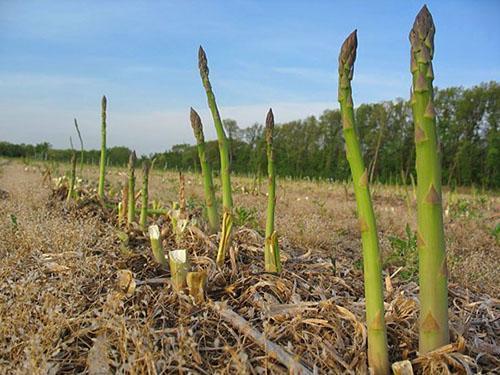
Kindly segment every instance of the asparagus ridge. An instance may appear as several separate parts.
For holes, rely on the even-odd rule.
[[[356,199],[363,251],[364,282],[366,305],[366,317],[368,333],[368,358],[369,366],[375,374],[389,374],[388,348],[386,329],[384,318],[384,302],[382,278],[382,269],[376,223],[368,183],[368,175],[364,163],[356,130],[352,98],[351,82],[354,74],[354,63],[356,58],[357,42],[357,33],[355,29],[343,43],[339,56],[339,84],[338,99],[340,104],[347,158],[350,166]]]
[[[102,121],[101,126],[101,146],[100,165],[100,169],[98,191],[98,195],[100,199],[104,198],[104,186],[105,182],[107,150],[106,149],[106,120],[107,114],[106,116],[107,106],[107,97],[103,95],[101,103],[101,117]]]
[[[219,228],[219,217],[217,213],[217,205],[215,197],[215,192],[213,184],[211,167],[207,160],[202,122],[200,116],[192,107],[190,110],[190,120],[197,143],[197,148],[202,174],[204,186],[205,203],[207,210],[208,225],[211,233],[216,233]]]
[[[264,251],[265,265],[265,271],[268,272],[277,273],[281,272],[282,267],[281,266],[277,235],[274,228],[276,197],[276,178],[274,166],[273,134],[274,130],[274,115],[271,108],[269,110],[266,119],[266,131],[265,133],[267,145],[268,173],[268,202],[267,211],[265,247]]]
[[[201,79],[206,92],[208,104],[211,112],[216,130],[218,140],[220,157],[222,189],[223,215],[223,221],[222,226],[224,233],[219,244],[219,248],[217,258],[217,265],[222,266],[224,262],[226,253],[231,243],[232,217],[233,204],[230,177],[230,166],[228,140],[226,135],[224,129],[213,91],[209,79],[209,72],[207,58],[205,52],[200,45],[198,55],[198,63]]]
[[[435,28],[433,20],[428,8],[424,6],[417,15],[409,35],[411,50],[412,96],[412,110],[415,129],[417,185],[417,206],[419,269],[420,328],[419,337],[419,352],[423,354],[449,343],[448,310],[448,297],[447,274],[441,194],[441,164],[436,127],[436,116],[433,100],[433,84],[434,74],[432,63],[434,52],[434,42]]]

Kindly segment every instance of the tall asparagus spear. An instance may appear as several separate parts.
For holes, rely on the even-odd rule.
[[[205,145],[203,130],[201,119],[195,110],[191,107],[190,114],[191,125],[197,141],[198,156],[199,156],[204,184],[205,202],[206,202],[208,222],[210,231],[213,233],[217,232],[219,226],[217,210],[214,187],[213,186],[212,173],[211,168],[206,158]]]
[[[224,263],[226,251],[230,247],[230,242],[232,226],[232,214],[233,206],[231,186],[230,175],[230,165],[229,160],[228,141],[223,126],[209,79],[209,72],[206,55],[202,47],[200,46],[198,55],[200,75],[206,92],[209,107],[211,111],[218,138],[219,146],[221,169],[223,212],[222,233],[217,256],[217,263],[220,267]]]
[[[264,254],[265,262],[265,272],[281,272],[281,266],[279,249],[278,245],[277,234],[274,229],[274,220],[276,200],[276,196],[275,192],[276,188],[276,178],[274,168],[273,136],[274,126],[274,116],[271,108],[269,110],[266,119],[266,135],[267,147],[268,177],[269,181],[268,192],[268,204],[267,211],[266,234]]]
[[[128,200],[127,221],[127,225],[130,226],[135,219],[135,169],[136,155],[135,151],[132,151],[129,156],[128,171]]]
[[[447,270],[441,198],[441,160],[436,129],[435,113],[433,101],[433,82],[434,75],[432,65],[435,27],[429,11],[425,5],[418,14],[409,36],[411,47],[411,70],[413,79],[411,100],[415,130],[417,186],[418,250],[419,254],[420,314],[419,352],[426,353],[449,343]]]
[[[69,185],[68,189],[67,200],[65,201],[69,202],[75,195],[74,189],[76,180],[76,154],[73,150],[72,152],[71,163],[71,172]]]
[[[83,142],[80,130],[76,118],[74,118],[74,123],[77,133],[80,143],[80,175],[81,175],[83,171],[84,153],[84,149]]]
[[[389,374],[388,350],[386,328],[384,318],[384,304],[381,261],[376,224],[368,184],[368,173],[365,167],[356,130],[354,117],[351,82],[353,76],[357,45],[357,39],[356,30],[347,37],[342,46],[339,57],[339,87],[338,98],[340,105],[346,149],[346,155],[350,166],[357,205],[358,218],[361,232],[363,251],[364,281],[366,305],[366,316],[368,332],[368,357],[369,365],[375,374]]]
[[[149,181],[150,161],[147,159],[143,161],[142,168],[142,173],[143,181],[142,179],[143,185],[142,183],[141,198],[142,202],[139,224],[144,231],[146,228],[146,224],[148,213],[148,187]]]
[[[100,170],[98,190],[98,196],[102,199],[104,196],[105,172],[106,156],[106,117],[107,101],[106,96],[102,96],[101,109],[102,109],[101,114],[102,119],[101,130],[101,145],[100,166]]]

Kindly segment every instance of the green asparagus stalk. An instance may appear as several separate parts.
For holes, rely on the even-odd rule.
[[[146,227],[146,223],[148,215],[148,185],[150,166],[150,160],[144,160],[142,165],[143,167],[142,175],[143,179],[143,183],[142,187],[141,196],[142,203],[140,217],[140,226],[144,231]]]
[[[135,168],[136,156],[135,151],[132,151],[129,156],[128,171],[128,198],[127,221],[127,225],[130,226],[135,219]]]
[[[67,202],[68,202],[73,198],[75,194],[74,190],[76,179],[76,154],[73,150],[71,160],[71,173],[68,191],[67,198]]]
[[[350,166],[357,205],[357,210],[362,239],[363,253],[364,279],[366,306],[366,316],[368,332],[368,359],[370,367],[375,374],[389,374],[388,347],[386,329],[384,318],[384,303],[381,262],[376,224],[368,183],[368,173],[365,167],[355,125],[352,96],[351,80],[353,76],[357,45],[357,36],[355,30],[343,43],[339,57],[339,86],[338,99],[340,104],[347,158]]]
[[[205,201],[207,209],[207,215],[210,232],[214,233],[217,232],[219,225],[215,195],[215,191],[213,186],[212,173],[211,168],[206,158],[205,145],[203,130],[201,119],[195,110],[191,108],[190,116],[191,124],[197,143],[198,154],[200,162],[204,184]]]
[[[432,61],[434,50],[434,37],[435,29],[432,17],[425,5],[417,16],[409,36],[411,47],[411,70],[413,78],[411,102],[415,129],[417,185],[418,251],[419,255],[420,315],[419,350],[421,354],[426,353],[449,343],[447,270],[441,197],[441,161],[436,128],[436,117],[433,100],[433,74]]]
[[[208,103],[212,115],[218,138],[219,146],[221,169],[222,190],[223,212],[223,220],[222,224],[223,232],[219,246],[217,257],[217,265],[222,266],[224,262],[226,252],[230,245],[232,222],[233,206],[231,186],[230,175],[230,168],[228,142],[223,126],[209,79],[209,72],[206,55],[201,45],[198,54],[200,75],[206,92]]]
[[[276,188],[276,178],[274,168],[273,136],[274,126],[274,116],[272,110],[270,108],[266,118],[266,137],[267,145],[268,175],[269,182],[268,191],[268,204],[267,211],[266,234],[264,254],[265,262],[265,271],[270,272],[277,273],[281,272],[281,268],[280,255],[277,238],[277,234],[274,229],[274,221],[276,200],[276,196],[275,192]]]
[[[105,171],[106,157],[106,117],[107,101],[106,96],[103,96],[101,104],[102,108],[101,115],[102,119],[101,130],[101,145],[100,166],[100,170],[98,190],[98,195],[100,199],[104,198]]]
[[[81,148],[80,155],[80,172],[79,170],[80,175],[81,175],[83,171],[84,155],[84,149],[83,142],[80,130],[76,118],[74,118],[74,123],[80,143],[80,150]]]

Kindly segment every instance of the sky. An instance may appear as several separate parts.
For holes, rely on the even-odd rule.
[[[198,110],[204,123],[206,138],[215,139],[215,133],[197,67],[197,49],[201,44],[207,53],[211,80],[222,117],[235,119],[241,128],[263,122],[268,108],[272,106],[277,123],[319,115],[326,109],[337,108],[337,57],[342,42],[353,29],[358,29],[358,51],[353,84],[355,105],[408,97],[410,86],[408,33],[423,1],[292,1],[204,1],[50,0],[0,0],[0,140],[18,143],[36,143],[47,141],[57,148],[68,148],[70,135],[76,141],[73,117],[78,119],[86,148],[100,148],[100,100],[104,93],[108,99],[108,146],[124,145],[144,154],[163,151],[178,143],[195,143],[189,121],[190,106]],[[500,78],[500,0],[455,1],[427,1],[436,25],[434,68],[437,87],[468,86]]]

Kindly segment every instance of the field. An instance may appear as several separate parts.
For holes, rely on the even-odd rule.
[[[250,337],[249,330],[262,332],[267,340],[286,350],[294,361],[320,373],[367,373],[361,248],[353,190],[350,184],[279,179],[277,194],[276,227],[278,231],[284,272],[279,276],[262,273],[266,200],[266,183],[243,177],[234,177],[233,184],[237,224],[234,243],[225,266],[220,271],[214,264],[217,236],[207,236],[201,230],[188,229],[179,243],[175,243],[173,233],[166,233],[167,251],[179,246],[189,250],[194,268],[208,271],[207,303],[196,305],[187,296],[175,294],[166,280],[170,274],[153,263],[148,241],[138,234],[125,245],[117,234],[115,214],[88,197],[68,206],[54,188],[53,180],[42,176],[48,165],[2,160],[0,173],[0,373],[46,374],[84,372],[92,374],[111,373],[236,373],[240,374],[287,373],[287,365],[277,359],[272,347],[261,347]],[[384,263],[386,315],[391,362],[410,359],[417,371],[445,374],[448,368],[457,373],[499,371],[500,305],[499,240],[500,198],[495,194],[472,189],[444,193],[446,244],[450,285],[449,304],[452,344],[443,351],[416,358],[418,304],[415,197],[412,187],[373,185],[372,192]],[[157,199],[166,208],[179,199],[179,181],[177,173],[156,171],[150,177],[150,200]],[[189,213],[200,221],[203,192],[201,175],[187,174],[185,187]],[[109,190],[119,191],[125,175],[125,170],[111,168],[108,173]],[[98,168],[86,166],[83,175],[84,186],[97,186]],[[244,328],[227,319],[226,311],[233,311],[248,321]],[[70,166],[62,164],[52,168],[52,177],[63,175]],[[134,276],[123,285],[124,272],[119,270],[130,270]],[[154,219],[164,228],[168,228],[167,218]]]

